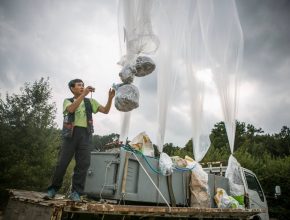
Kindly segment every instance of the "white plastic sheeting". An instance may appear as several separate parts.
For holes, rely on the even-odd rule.
[[[219,94],[231,151],[233,152],[235,132],[235,122],[237,110],[238,93],[238,71],[242,60],[243,44],[243,37],[236,7],[235,1],[222,0],[218,1],[210,0],[185,0],[165,1],[159,0],[159,17],[164,16],[168,22],[164,21],[162,27],[157,26],[156,32],[161,42],[158,54],[162,57],[156,62],[158,70],[158,89],[159,105],[158,138],[157,143],[161,151],[165,134],[166,118],[172,86],[176,75],[183,74],[182,68],[174,69],[174,63],[177,64],[182,54],[185,58],[180,62],[185,64],[188,79],[191,98],[191,117],[192,121],[194,153],[196,161],[200,161],[204,157],[210,145],[209,136],[209,131],[204,129],[206,119],[203,115],[203,106],[205,90],[203,82],[198,81],[196,76],[198,72],[202,72],[206,69],[210,69]]]
[[[205,91],[205,82],[198,79],[199,74],[204,74],[204,72],[209,65],[206,53],[205,47],[205,43],[203,39],[200,23],[199,12],[198,13],[197,1],[188,1],[187,4],[188,11],[187,16],[185,22],[186,26],[186,30],[184,30],[184,40],[186,44],[184,48],[184,60],[186,65],[186,69],[188,82],[188,89],[190,93],[191,114],[192,136],[194,156],[197,162],[201,161],[207,152],[210,145],[209,133],[210,131],[205,129],[206,120],[205,122],[203,107]]]
[[[229,157],[227,169],[225,175],[229,180],[230,190],[230,195],[233,196],[244,196],[244,187],[242,178],[240,170],[241,166],[233,155],[232,155]]]
[[[173,92],[174,92],[176,79],[179,70],[177,64],[180,58],[182,41],[181,36],[182,36],[179,28],[180,16],[183,15],[183,4],[178,4],[178,1],[172,0],[160,0],[162,1],[157,1],[153,11],[154,20],[154,25],[156,34],[160,40],[160,46],[156,54],[157,78],[157,98],[158,102],[157,127],[157,142],[158,150],[162,153],[164,141],[167,121],[167,116]]]
[[[119,64],[123,65],[136,59],[137,55],[142,53],[145,54],[150,54],[154,53],[158,48],[159,44],[159,40],[153,32],[151,18],[151,12],[152,8],[153,0],[119,0],[118,7],[118,17],[119,33],[120,49],[122,57]]]
[[[119,140],[123,142],[124,143],[126,143],[126,140],[128,136],[129,128],[131,117],[131,113],[129,112],[125,112],[121,114],[121,130]]]
[[[158,150],[162,153],[165,135],[167,116],[172,95],[174,90],[176,77],[186,73],[189,84],[192,126],[192,134],[195,158],[198,162],[204,157],[210,145],[209,132],[204,129],[206,119],[203,108],[205,89],[204,82],[197,81],[197,74],[210,69],[220,97],[230,147],[232,153],[234,148],[235,124],[237,109],[238,95],[239,67],[242,61],[243,45],[243,36],[236,7],[234,0],[160,0],[156,1],[148,0],[119,0],[119,33],[122,58],[120,64],[133,64],[139,53],[152,54],[156,52],[157,86],[158,97],[157,142]]]
[[[213,73],[213,80],[215,81],[220,96],[226,129],[230,147],[232,154],[234,149],[234,144],[236,124],[236,119],[238,99],[239,68],[242,62],[243,46],[243,35],[236,7],[235,1],[222,0],[218,1],[210,0],[198,0],[198,8],[202,33],[206,50],[210,64],[210,67]]]

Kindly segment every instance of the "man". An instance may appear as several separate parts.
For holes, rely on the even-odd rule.
[[[105,114],[109,113],[113,99],[115,95],[115,91],[111,89],[109,91],[107,104],[104,106],[100,105],[96,100],[85,98],[89,93],[95,91],[94,87],[88,86],[84,88],[83,80],[75,79],[70,81],[68,85],[74,97],[70,99],[65,99],[63,105],[64,122],[63,131],[63,143],[58,160],[52,182],[48,189],[46,197],[48,199],[54,198],[57,192],[61,187],[66,170],[74,155],[75,157],[76,164],[74,168],[74,173],[72,179],[72,189],[69,198],[75,201],[80,201],[80,195],[83,193],[86,175],[90,164],[90,142],[93,131],[92,113],[100,112]]]

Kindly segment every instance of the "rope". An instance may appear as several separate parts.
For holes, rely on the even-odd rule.
[[[175,166],[174,169],[178,170],[176,171],[185,172],[190,171],[194,169],[196,165],[195,163],[192,168],[184,168]]]
[[[104,200],[102,198],[102,194],[104,189],[107,182],[107,172],[111,165],[113,161],[110,161],[106,166],[105,174],[105,178],[104,183],[101,189],[100,194],[100,200]]]
[[[152,166],[149,162],[147,158],[143,153],[132,148],[131,146],[127,145],[123,145],[122,148],[127,151],[137,154],[143,157],[146,162],[152,171],[156,173],[157,174],[163,174],[158,170],[157,170],[153,167]]]
[[[127,151],[132,152],[139,155],[143,157],[145,161],[153,172],[157,174],[161,174],[163,175],[160,171],[160,170],[155,169],[150,163],[145,155],[141,152],[137,150],[136,150],[129,145],[123,145],[122,148]],[[189,168],[185,168],[174,166],[173,169],[179,172],[187,172],[193,170],[195,168],[196,164],[193,167]]]
[[[154,182],[150,176],[147,172],[145,168],[144,168],[142,164],[139,160],[135,153],[133,151],[133,155],[134,155],[136,159],[139,163],[143,170],[146,174],[156,189],[161,196],[162,198],[165,202],[169,208],[169,212],[171,212],[171,208],[169,204],[159,189]]]

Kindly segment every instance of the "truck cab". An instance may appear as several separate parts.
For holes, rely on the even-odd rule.
[[[254,209],[258,208],[262,208],[268,210],[268,207],[265,195],[261,186],[256,176],[252,171],[242,167],[240,168],[245,188],[245,192],[248,196],[249,208]],[[264,213],[262,213],[258,215],[254,216],[253,220],[254,219],[268,220],[269,218],[268,212]]]

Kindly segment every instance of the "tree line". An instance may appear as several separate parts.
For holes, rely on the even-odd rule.
[[[286,126],[282,127],[279,133],[271,134],[265,134],[261,128],[256,128],[252,125],[237,121],[236,126],[235,144],[234,155],[242,166],[254,172],[259,180],[262,186],[268,202],[269,207],[270,217],[276,217],[282,219],[287,219],[290,213],[289,209],[290,205],[290,151],[290,129]],[[215,123],[210,135],[211,145],[207,153],[201,163],[205,163],[215,161],[221,161],[225,166],[230,155],[230,149],[226,133],[225,125],[223,122]],[[184,147],[175,146],[171,143],[165,145],[163,151],[171,156],[176,155],[183,157],[187,155],[194,157],[193,152],[192,140],[189,140]],[[274,190],[276,185],[281,185],[282,196],[278,199],[274,198]]]
[[[57,128],[55,121],[56,107],[55,103],[50,102],[52,97],[49,79],[42,78],[32,83],[25,83],[19,94],[0,94],[0,200],[2,210],[5,204],[6,189],[13,188],[40,191],[45,191],[50,181],[61,144],[61,130]],[[288,190],[290,186],[290,130],[288,126],[283,126],[279,133],[271,134],[266,134],[261,128],[257,128],[253,125],[237,121],[236,126],[235,146],[234,155],[242,166],[255,172],[268,198],[268,202],[270,210],[270,216],[274,217],[285,218],[290,214],[290,194]],[[211,145],[209,150],[204,158],[201,162],[218,161],[223,161],[226,163],[230,154],[230,150],[228,142],[224,122],[219,122],[214,125],[210,135]],[[183,157],[186,155],[194,157],[193,152],[192,140],[189,140],[185,146],[176,146],[171,143],[164,144],[164,152],[171,156],[179,156]],[[119,137],[118,134],[111,134],[103,136],[94,135],[92,149],[102,151],[106,144],[112,144]],[[74,164],[72,162],[66,175],[62,192],[64,193],[69,189],[71,176]],[[282,194],[281,198],[277,200],[273,199],[275,185],[280,185],[282,188]]]

